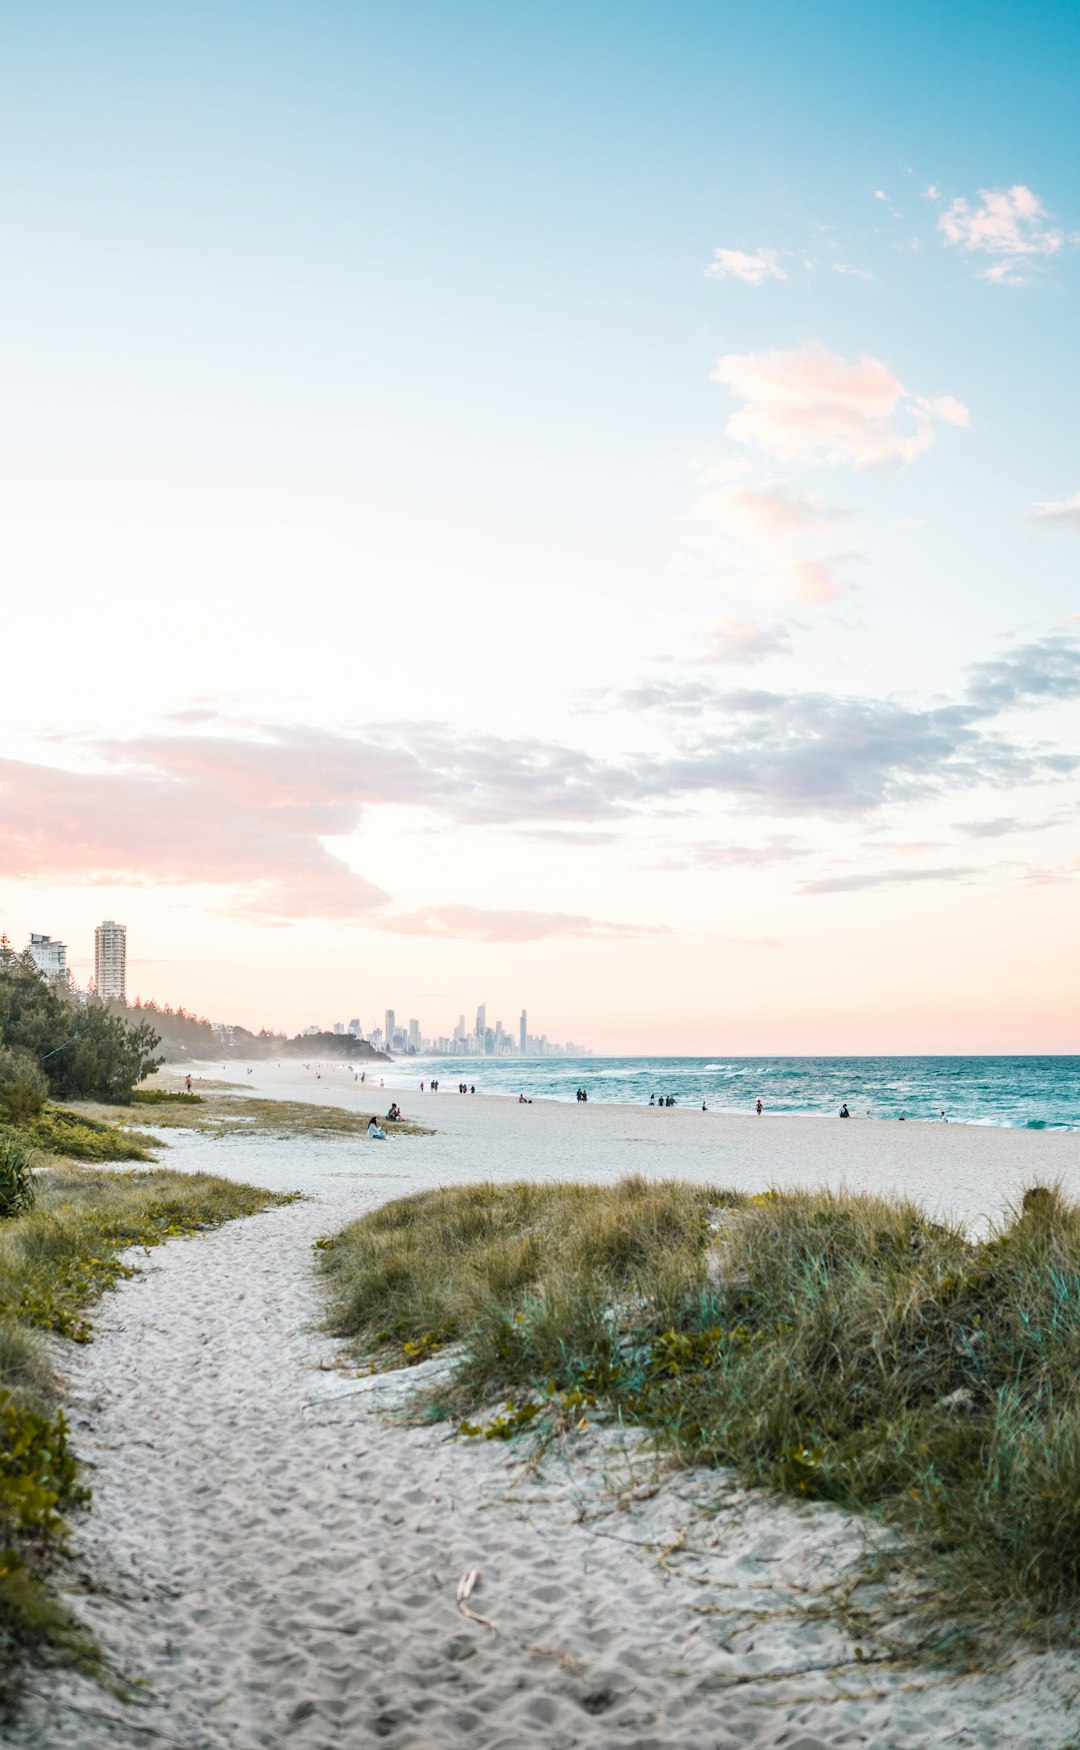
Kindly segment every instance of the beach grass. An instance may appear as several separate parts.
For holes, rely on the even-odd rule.
[[[426,1406],[470,1432],[502,1437],[601,1413],[654,1431],[689,1463],[734,1468],[745,1481],[885,1516],[911,1560],[931,1572],[942,1607],[1072,1630],[1080,1589],[1080,1210],[1054,1189],[1039,1189],[987,1238],[976,1242],[958,1227],[930,1221],[911,1203],[823,1191],[742,1195],[632,1177],[615,1186],[495,1184],[430,1192],[385,1205],[318,1248],[335,1331],[381,1361],[416,1360],[453,1341],[461,1358]],[[499,1399],[505,1402],[486,1422],[465,1419]]]
[[[97,1162],[120,1160],[146,1161],[154,1159],[153,1149],[161,1145],[149,1135],[90,1112],[47,1104],[37,1115],[21,1119],[17,1124],[0,1124],[0,1143],[8,1142],[33,1150],[40,1164],[63,1159]]]
[[[284,1137],[365,1136],[376,1107],[360,1112],[334,1106],[230,1093],[227,1084],[199,1083],[199,1094],[190,1096],[173,1089],[151,1087],[136,1091],[137,1121],[161,1129],[180,1129],[215,1135],[231,1134]],[[431,1129],[408,1121],[395,1124],[379,1114],[378,1121],[389,1136],[434,1134]],[[86,1109],[96,1121],[109,1120],[123,1133],[125,1120],[116,1109],[93,1104]]]
[[[35,1203],[22,1213],[0,1222],[0,1707],[9,1704],[27,1655],[63,1652],[92,1664],[95,1656],[87,1638],[75,1627],[49,1588],[49,1572],[57,1550],[63,1546],[65,1510],[87,1498],[69,1441],[58,1385],[44,1332],[83,1343],[92,1337],[88,1314],[100,1294],[136,1268],[121,1256],[128,1247],[149,1247],[291,1199],[208,1175],[157,1170],[112,1172],[68,1165],[37,1174]]]

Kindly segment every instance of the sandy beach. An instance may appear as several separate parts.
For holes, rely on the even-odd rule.
[[[305,1192],[306,1200],[161,1249],[99,1307],[94,1344],[62,1351],[74,1443],[95,1492],[91,1510],[77,1517],[62,1583],[121,1675],[140,1684],[127,1704],[74,1675],[40,1675],[7,1744],[74,1750],[161,1743],[210,1750],[335,1746],[630,1747],[639,1750],[953,1745],[1064,1747],[1080,1689],[1080,1656],[1019,1650],[990,1673],[955,1677],[923,1663],[892,1662],[835,1608],[837,1585],[857,1577],[871,1527],[834,1509],[745,1493],[721,1473],[672,1471],[635,1435],[587,1425],[532,1471],[527,1447],[454,1439],[445,1427],[403,1428],[385,1415],[425,1370],[360,1380],[342,1347],[317,1329],[324,1307],[312,1270],[312,1244],[384,1200],[430,1185],[523,1177],[679,1176],[745,1189],[826,1183],[907,1194],[976,1225],[1000,1212],[1037,1178],[1080,1189],[1080,1136],[948,1126],[747,1117],[410,1093],[396,1074],[399,1103],[437,1134],[386,1141],[170,1134],[169,1164]],[[261,1094],[385,1111],[391,1090],[354,1084],[351,1070],[229,1066],[226,1078]],[[481,1577],[466,1604],[494,1628],[465,1617],[455,1603],[459,1580],[474,1567]]]

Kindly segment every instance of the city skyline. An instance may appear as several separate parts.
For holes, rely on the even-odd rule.
[[[13,932],[58,928],[80,982],[95,924],[122,917],[140,946],[126,988],[293,1032],[315,1015],[353,1015],[358,991],[390,992],[407,1018],[453,1014],[470,988],[510,1027],[524,997],[554,1038],[585,1036],[597,1050],[701,1053],[1072,1051],[1077,1045],[1080,722],[1080,474],[1071,427],[1079,390],[1080,152],[1074,121],[1080,14],[1047,5],[944,10],[920,0],[889,19],[850,0],[750,9],[550,6],[528,38],[490,9],[310,7],[281,16],[271,33],[249,2],[222,0],[212,19],[60,5],[11,16],[0,141],[21,171],[9,199],[4,421],[7,490],[0,516],[8,648],[38,652],[48,603],[48,663],[8,663],[0,738],[0,912]]]

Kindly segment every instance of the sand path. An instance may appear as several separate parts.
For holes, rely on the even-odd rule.
[[[77,1522],[68,1582],[77,1607],[121,1671],[146,1683],[126,1707],[70,1674],[38,1680],[24,1716],[2,1742],[60,1750],[155,1744],[230,1750],[286,1745],[319,1750],[380,1742],[405,1750],[466,1744],[485,1750],[622,1746],[639,1750],[718,1750],[749,1744],[797,1750],[865,1744],[903,1750],[939,1743],[1048,1750],[1067,1742],[1080,1673],[1076,1659],[1028,1657],[998,1674],[949,1682],[933,1671],[857,1664],[854,1635],[834,1618],[807,1617],[823,1584],[859,1564],[861,1527],[835,1511],[728,1493],[716,1475],[655,1476],[650,1456],[614,1431],[587,1431],[551,1456],[539,1477],[518,1476],[524,1451],[388,1424],[379,1409],[398,1382],[341,1397],[358,1382],[339,1371],[342,1349],[315,1329],[322,1308],[311,1270],[313,1240],[410,1184],[441,1177],[471,1128],[477,1173],[505,1121],[461,1117],[442,1138],[399,1139],[379,1150],[345,1140],[179,1139],[169,1164],[222,1171],[275,1186],[303,1184],[312,1200],[159,1249],[101,1308],[96,1343],[65,1358],[76,1448],[92,1467],[94,1507]],[[497,1624],[495,1635],[458,1614],[456,1582],[473,1565],[483,1572],[471,1604]],[[503,1152],[503,1173],[525,1168]]]

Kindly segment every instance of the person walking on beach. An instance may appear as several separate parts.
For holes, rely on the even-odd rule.
[[[762,1101],[759,1097],[756,1102],[756,1115],[760,1117],[763,1113],[763,1105]]]
[[[190,1095],[193,1091],[191,1074],[187,1074],[185,1077],[185,1087],[186,1093]]]

